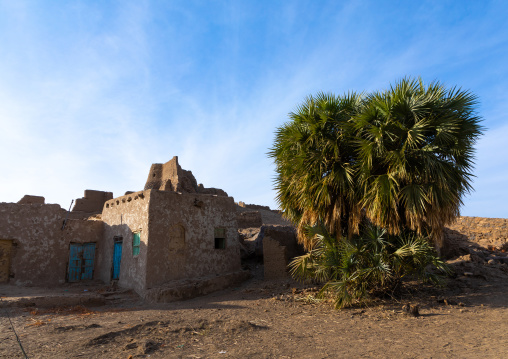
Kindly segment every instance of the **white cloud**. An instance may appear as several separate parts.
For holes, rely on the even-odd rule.
[[[204,5],[196,7],[139,2],[129,2],[105,8],[85,2],[62,9],[62,17],[49,17],[39,8],[20,2],[17,9],[0,5],[10,20],[0,25],[0,47],[10,50],[0,61],[0,123],[4,137],[0,144],[0,165],[4,170],[0,187],[0,201],[17,201],[26,193],[44,195],[48,202],[56,202],[66,207],[72,198],[81,197],[84,189],[111,190],[116,195],[143,187],[151,163],[167,161],[178,154],[182,166],[195,174],[197,180],[206,186],[223,188],[238,201],[274,206],[273,167],[266,154],[273,141],[275,128],[287,120],[287,115],[306,95],[320,91],[370,90],[383,87],[408,73],[436,76],[445,72],[450,79],[466,79],[471,83],[482,83],[482,74],[452,73],[458,57],[475,58],[479,51],[489,51],[506,40],[506,34],[498,33],[485,44],[482,40],[492,26],[481,23],[473,44],[460,45],[467,33],[469,22],[456,29],[444,26],[429,34],[428,28],[406,43],[390,43],[383,28],[378,28],[380,16],[368,12],[370,4],[353,2],[322,12],[309,5],[285,5],[281,16],[276,8],[271,12],[261,5],[244,8]],[[467,201],[463,213],[482,215],[487,207],[507,217],[501,192],[506,178],[506,151],[501,157],[504,127],[485,136],[479,144],[476,191]],[[497,125],[503,121],[502,94],[508,92],[501,80],[488,86],[500,97],[489,104],[489,122]],[[432,42],[443,29],[450,35],[447,41]]]

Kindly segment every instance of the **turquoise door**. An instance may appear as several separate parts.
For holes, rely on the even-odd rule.
[[[81,280],[93,279],[94,266],[95,252],[95,243],[86,243],[82,244],[76,243],[70,243],[70,253],[68,274],[68,278],[69,282],[77,282]]]
[[[95,250],[95,243],[87,243],[83,244],[83,260],[82,267],[81,280],[92,279],[93,279],[94,266]]]
[[[71,243],[70,246],[70,254],[69,265],[68,278],[69,282],[76,282],[80,280],[81,273],[82,259],[82,249],[83,249],[81,244],[77,244]]]
[[[113,264],[112,279],[119,279],[122,250],[122,240],[120,239],[115,239],[114,246],[113,260]]]

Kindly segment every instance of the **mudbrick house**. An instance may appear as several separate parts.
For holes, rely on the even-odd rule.
[[[56,286],[70,282],[86,284],[91,280],[98,280],[107,284],[116,283],[121,287],[132,289],[147,300],[163,302],[193,297],[238,284],[250,275],[241,269],[241,258],[263,258],[264,279],[285,279],[289,277],[287,266],[291,259],[303,253],[296,240],[295,228],[276,211],[257,205],[236,204],[223,190],[205,187],[197,182],[191,172],[182,169],[176,157],[164,164],[152,164],[144,189],[115,198],[111,192],[86,190],[83,198],[77,199],[71,212],[55,204],[46,204],[43,197],[25,195],[18,203],[0,203],[0,283],[8,282],[21,286]],[[508,256],[504,255],[508,248],[508,219],[459,217],[455,223],[445,230],[445,256],[449,258],[469,254],[472,259],[495,265],[508,264]],[[493,249],[500,247],[503,252],[485,252],[463,239],[471,239]],[[455,243],[468,243],[466,247]]]
[[[220,189],[206,188],[197,183],[192,173],[181,168],[176,156],[166,164],[152,164],[144,190],[114,198],[111,192],[85,190],[85,196],[77,201],[72,211],[68,212],[55,204],[45,204],[42,197],[26,196],[17,203],[0,203],[0,282],[9,281],[17,285],[50,286],[70,282],[98,279],[106,283],[117,281],[119,286],[132,289],[147,299],[155,301],[168,301],[203,294],[233,285],[246,279],[248,275],[241,269],[240,246],[238,241],[236,206],[233,199]]]

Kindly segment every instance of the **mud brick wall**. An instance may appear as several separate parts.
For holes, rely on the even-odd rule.
[[[261,227],[263,223],[261,214],[257,211],[248,211],[244,212],[238,212],[237,215],[237,219],[238,227],[239,229],[250,228],[254,228]]]
[[[287,267],[290,261],[296,256],[303,254],[303,250],[297,243],[295,229],[290,226],[264,226],[263,229],[264,234],[263,241],[264,278],[268,280],[289,278],[288,268]]]
[[[238,204],[240,207],[257,210],[270,210],[269,206],[265,206],[252,204],[245,204],[244,202],[240,201]]]
[[[469,240],[486,245],[490,244],[495,245],[502,245],[508,241],[508,219],[496,218],[468,217],[459,217],[453,224],[448,226],[445,230],[445,237],[451,239],[462,236],[466,236]]]
[[[41,196],[25,195],[22,199],[17,202],[19,204],[45,204],[45,198]]]
[[[98,257],[102,249],[103,226],[102,221],[68,220],[63,230],[62,223],[66,217],[66,211],[56,204],[28,204],[0,203],[0,239],[10,241],[12,245],[9,255],[10,266],[9,271],[10,282],[17,285],[30,286],[51,286],[65,283],[67,274],[67,267],[69,260],[69,249],[70,243],[85,243],[92,242],[96,243],[96,253]]]
[[[146,280],[147,288],[163,285],[169,282],[188,279],[195,280],[199,278],[213,275],[220,276],[241,270],[240,244],[238,238],[236,208],[232,197],[197,194],[178,193],[174,192],[150,190],[149,223],[149,232]],[[215,241],[216,235],[216,229],[222,229],[223,233],[217,233],[220,237],[224,236],[225,243],[223,247],[216,247]],[[182,235],[180,239],[175,237],[178,233]],[[174,241],[179,241],[180,245],[175,245]]]
[[[264,270],[264,279],[266,280],[281,279],[286,278],[289,276],[287,272],[287,263],[288,265],[287,252],[286,247],[281,245],[278,241],[269,237],[265,237],[263,240],[263,248]]]
[[[108,192],[92,190],[85,190],[83,198],[76,199],[75,205],[72,210],[74,212],[97,213],[101,213],[103,209],[105,202],[109,200],[113,199],[113,192]]]
[[[104,222],[104,242],[102,255],[96,265],[97,269],[97,278],[108,284],[112,281],[112,273],[115,239],[122,239],[122,248],[120,266],[120,275],[118,283],[120,287],[131,288],[140,293],[145,289],[146,276],[147,248],[149,231],[148,224],[149,219],[148,216],[150,193],[141,191],[126,195],[107,201],[102,212],[102,219]],[[134,255],[133,250],[133,232],[140,232],[140,247],[139,254]]]
[[[228,197],[227,193],[221,189],[213,188],[205,188],[202,184],[198,184],[192,172],[187,170],[182,169],[178,162],[178,156],[174,156],[171,160],[163,164],[157,163],[152,165],[145,185],[144,190],[152,189],[156,189],[164,191],[170,191],[182,193],[197,193]]]

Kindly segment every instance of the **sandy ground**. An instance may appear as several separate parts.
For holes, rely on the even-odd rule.
[[[506,252],[488,250],[486,243],[456,242],[458,257],[449,262],[457,274],[442,288],[424,286],[416,287],[414,283],[407,283],[404,293],[399,297],[373,300],[368,306],[335,311],[329,302],[315,300],[315,289],[292,281],[269,282],[262,280],[262,264],[249,262],[254,277],[240,286],[186,301],[162,304],[146,304],[130,292],[97,284],[86,286],[68,285],[54,289],[38,288],[22,288],[0,284],[0,358],[24,358],[13,330],[17,333],[29,358],[332,358],[508,358],[508,265],[500,263],[499,256],[508,256]],[[276,214],[266,211],[262,219],[265,224],[282,224]],[[421,316],[411,317],[401,308],[407,304],[418,305]]]
[[[428,287],[415,291],[411,284],[401,299],[375,300],[367,307],[336,311],[326,302],[315,302],[312,298],[314,288],[305,288],[291,281],[268,282],[253,278],[241,286],[187,301],[156,305],[144,304],[135,296],[128,293],[117,293],[107,297],[106,305],[98,307],[72,306],[57,306],[53,308],[2,308],[0,316],[0,358],[23,358],[22,353],[12,330],[13,325],[29,358],[271,358],[499,358],[508,357],[508,274],[500,268],[465,268],[480,273],[465,277],[460,272],[467,263],[456,262],[456,266],[459,276],[450,280],[446,288],[439,289]],[[408,316],[401,308],[406,303],[419,304],[421,316],[417,317]],[[92,289],[98,293],[108,294],[105,287]],[[4,285],[0,290],[4,295],[8,288]],[[254,271],[259,274],[260,266]]]

